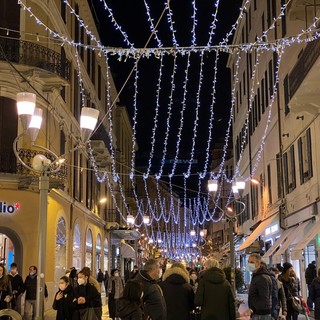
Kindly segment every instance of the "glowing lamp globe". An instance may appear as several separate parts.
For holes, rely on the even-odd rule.
[[[21,123],[24,131],[28,129],[31,119],[31,118],[34,113],[36,100],[36,96],[34,93],[24,92],[20,92],[22,93],[18,93],[16,98],[17,100],[17,107],[18,115],[21,120]]]
[[[32,161],[32,167],[37,171],[44,171],[50,166],[51,162],[51,160],[50,160],[46,157],[43,155],[39,154],[35,156]]]
[[[86,143],[88,140],[93,130],[95,129],[97,122],[99,114],[99,110],[92,108],[83,107],[81,111],[80,124],[81,132],[81,136],[82,142]]]

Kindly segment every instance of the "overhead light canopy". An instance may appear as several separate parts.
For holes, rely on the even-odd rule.
[[[83,107],[81,111],[80,124],[81,132],[81,136],[82,142],[86,143],[88,140],[93,130],[95,129],[97,122],[99,114],[99,110],[92,108]]]
[[[145,224],[149,224],[150,222],[150,217],[148,215],[144,215],[143,218],[143,223]]]
[[[127,215],[127,224],[132,225],[134,224],[134,220],[135,220],[133,215]]]
[[[25,92],[21,92],[19,93],[18,93],[16,98],[17,100],[17,105],[18,115],[21,120],[22,126],[24,131],[28,129],[31,119],[31,118],[34,113],[36,101],[36,95],[33,93]]]
[[[196,234],[196,232],[193,228],[190,232],[191,237],[192,236],[195,236]]]

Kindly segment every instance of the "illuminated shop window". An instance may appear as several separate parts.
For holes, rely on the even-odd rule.
[[[73,266],[78,270],[80,270],[82,268],[81,259],[82,252],[81,247],[81,233],[80,226],[77,222],[77,224],[75,224],[73,238]]]
[[[58,221],[56,233],[56,244],[55,265],[55,282],[57,282],[60,278],[61,277],[65,275],[66,271],[66,225],[64,217],[60,217]]]
[[[108,246],[108,242],[107,238],[105,238],[104,245],[104,270],[108,270],[108,252],[109,248]]]
[[[93,244],[92,233],[90,229],[88,229],[86,235],[86,247],[85,262],[85,266],[90,268],[92,271],[92,256]]]
[[[101,238],[100,234],[97,235],[96,244],[96,273],[97,273],[99,268],[101,268]]]

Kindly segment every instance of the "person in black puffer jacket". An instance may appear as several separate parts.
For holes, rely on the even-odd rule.
[[[143,310],[146,317],[149,317],[153,320],[166,320],[167,315],[166,306],[162,291],[160,287],[157,282],[161,277],[162,273],[162,269],[161,269],[158,261],[154,259],[149,259],[145,264],[144,269],[138,273],[132,281],[138,282],[142,284],[144,294],[143,299]]]
[[[231,286],[227,280],[224,272],[219,267],[219,262],[212,258],[211,258],[206,261],[205,265],[206,269],[199,281],[198,289],[197,289],[195,297],[195,306],[201,306],[201,320],[236,320],[236,315],[235,300]]]
[[[142,298],[143,294],[141,283],[130,280],[126,284],[123,292],[123,296],[117,301],[116,309],[117,307],[116,315],[123,320],[143,320],[143,313],[141,307]]]
[[[313,280],[317,277],[316,267],[316,263],[315,261],[311,261],[313,262],[309,264],[305,271],[305,278],[308,289],[308,293],[307,304],[309,308],[309,309],[313,309],[313,304],[311,298],[309,297],[310,295],[310,287]]]
[[[312,282],[310,286],[309,292],[309,296],[311,300],[315,305],[315,309],[314,316],[315,320],[320,320],[320,269],[319,267],[317,274],[318,275]]]
[[[190,313],[194,308],[194,292],[192,287],[189,283],[189,275],[186,269],[183,264],[179,263],[173,263],[171,267],[167,270],[165,272],[162,278],[163,281],[160,283],[166,303],[167,307],[167,320],[188,320],[190,317]]]

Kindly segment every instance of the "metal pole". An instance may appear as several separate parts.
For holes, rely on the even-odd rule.
[[[40,320],[44,319],[44,303],[45,281],[45,275],[46,253],[46,244],[47,222],[47,210],[48,200],[49,182],[49,178],[44,172],[39,178],[39,189],[40,193],[39,210],[39,224],[38,247],[38,259],[37,284],[36,307],[36,315],[35,319]]]
[[[230,217],[229,220],[229,232],[230,250],[230,262],[231,272],[230,276],[231,280],[231,285],[234,295],[236,294],[235,277],[235,252],[233,232],[234,226],[234,222],[233,218]]]

